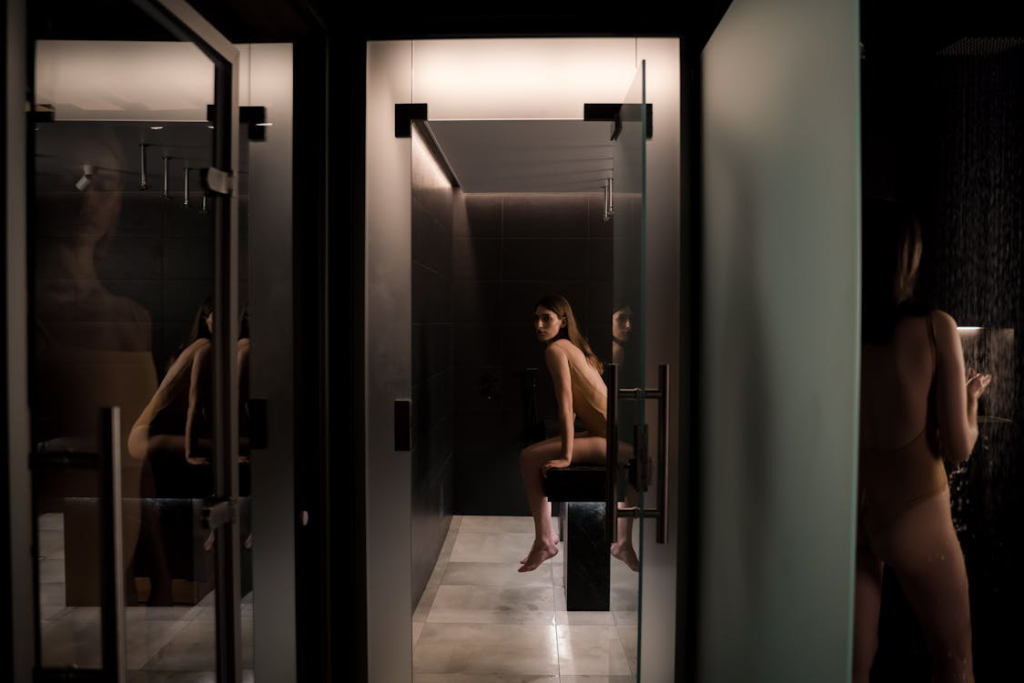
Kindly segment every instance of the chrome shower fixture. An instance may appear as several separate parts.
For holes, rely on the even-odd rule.
[[[163,176],[163,189],[161,197],[166,199],[170,198],[168,183],[168,174],[170,157],[162,154]]]
[[[147,174],[147,158],[146,149],[149,145],[146,143],[139,143],[141,154],[141,168],[140,189],[145,191],[148,187]]]
[[[208,214],[207,205],[207,194],[205,191],[202,196],[201,204],[199,214]]]
[[[603,216],[602,220],[605,222],[609,221],[614,216],[613,195],[613,182],[611,178],[607,178],[604,187],[604,199]]]
[[[83,175],[79,178],[75,184],[75,187],[80,191],[85,191],[92,183],[92,177],[94,174],[94,166],[90,164],[83,164]]]
[[[189,175],[191,170],[188,166],[183,168],[184,182],[184,199],[183,206],[189,206]]]

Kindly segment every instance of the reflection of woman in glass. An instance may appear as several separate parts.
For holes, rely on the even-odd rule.
[[[157,487],[161,488],[161,470],[166,474],[177,465],[192,465],[209,464],[212,447],[210,404],[213,392],[210,385],[211,343],[213,312],[209,297],[200,307],[195,316],[188,342],[179,349],[156,392],[133,426],[129,438],[128,445],[130,456],[139,459],[148,459],[153,463]]]
[[[560,295],[546,295],[535,306],[535,328],[538,339],[546,343],[545,360],[552,377],[559,408],[560,435],[531,445],[521,452],[520,461],[521,470],[535,524],[535,540],[529,554],[522,561],[520,572],[530,571],[557,554],[558,535],[552,530],[550,501],[545,496],[542,479],[550,468],[566,468],[573,462],[585,464],[603,464],[606,460],[606,421],[607,389],[602,377],[603,365],[580,332],[569,303]],[[574,429],[574,412],[588,429],[577,434]]]
[[[864,205],[863,306],[859,493],[855,603],[854,680],[867,682],[876,650],[884,563],[892,568],[918,618],[931,653],[934,681],[973,681],[968,585],[962,552],[952,524],[948,484],[942,457],[956,464],[969,458],[978,435],[977,404],[992,378],[971,372],[965,386],[963,353],[955,321],[947,314],[910,301],[921,253],[920,229],[912,213],[892,201],[875,200]]]
[[[613,313],[612,330],[612,362],[618,365],[622,365],[625,357],[625,349],[626,345],[629,341],[632,329],[632,309],[628,304],[617,308]]]

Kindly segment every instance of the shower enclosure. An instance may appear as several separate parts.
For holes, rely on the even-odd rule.
[[[377,502],[367,514],[370,679],[409,680],[412,673],[494,673],[483,660],[444,664],[453,622],[470,623],[484,650],[515,648],[503,635],[516,616],[494,622],[469,608],[430,613],[431,602],[456,603],[471,587],[446,583],[443,571],[485,564],[512,577],[499,584],[514,588],[518,559],[530,549],[533,524],[527,519],[504,522],[508,537],[489,533],[486,519],[530,516],[519,468],[520,449],[558,434],[554,395],[533,326],[534,303],[545,293],[560,293],[569,300],[581,331],[604,364],[609,390],[609,447],[618,443],[619,464],[589,505],[605,518],[604,543],[625,532],[634,538],[640,571],[606,555],[605,582],[591,587],[604,601],[603,612],[576,612],[562,576],[574,552],[562,529],[561,554],[535,571],[551,578],[548,589],[528,598],[553,613],[549,623],[524,628],[544,643],[540,657],[500,670],[509,673],[586,673],[638,677],[650,658],[654,672],[671,670],[670,630],[661,626],[675,614],[664,601],[644,601],[644,584],[663,597],[674,590],[674,527],[667,523],[675,438],[670,379],[679,346],[674,288],[659,288],[650,296],[650,256],[662,278],[679,278],[677,213],[678,165],[654,182],[659,229],[650,237],[647,154],[653,139],[656,160],[678,162],[679,84],[645,91],[645,75],[653,68],[677,74],[678,41],[653,39],[636,59],[633,39],[582,41],[373,41],[369,44],[367,170],[367,497]],[[610,660],[588,664],[558,656],[553,642],[578,637],[585,629],[609,631]],[[503,62],[532,49],[578,70],[563,72],[563,86],[575,81],[576,98],[530,99],[559,82],[539,75],[545,57],[514,68]],[[445,86],[445,77],[482,78],[487,69],[505,69],[509,93]],[[480,523],[455,546],[441,554],[454,514]],[[415,641],[417,651],[396,657],[396,641]],[[612,51],[600,76],[601,63],[585,66],[604,47]],[[518,605],[497,606],[486,596],[479,599],[501,613]],[[373,657],[378,647],[391,653],[386,660]]]
[[[36,7],[30,19],[34,50],[29,146],[27,421],[31,452],[36,676],[76,680],[124,680],[129,676],[215,676],[218,681],[253,680],[255,668],[269,681],[294,677],[294,563],[279,564],[274,555],[293,557],[294,528],[277,520],[292,519],[291,390],[291,44],[233,45],[188,4],[174,0],[117,3],[121,30],[138,40],[102,39],[106,29],[80,25],[53,6]],[[268,625],[262,636],[275,642],[256,655],[255,594]]]

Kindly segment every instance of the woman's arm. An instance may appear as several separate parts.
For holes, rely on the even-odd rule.
[[[208,372],[210,345],[206,344],[196,350],[192,363],[190,386],[185,428],[185,459],[190,464],[200,464],[209,462],[208,458],[199,456],[199,437],[196,422],[197,413],[201,411],[205,412],[209,398],[208,381]]]
[[[956,464],[966,461],[972,452],[978,436],[977,414],[978,410],[978,400],[992,378],[988,375],[973,377],[965,385],[965,371],[962,345],[957,329],[956,321],[948,314],[942,311],[936,311],[933,316],[938,356],[938,365],[935,378],[938,428],[944,456],[952,463]]]
[[[561,461],[567,466],[571,463],[574,433],[574,420],[571,378],[568,357],[556,344],[548,344],[545,354],[545,359],[553,380],[554,387],[559,409],[559,422],[562,439]]]

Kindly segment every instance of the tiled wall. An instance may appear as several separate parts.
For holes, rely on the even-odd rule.
[[[544,293],[558,293],[568,298],[581,329],[602,361],[610,359],[612,291],[612,222],[602,221],[603,197],[599,194],[457,194],[452,257],[455,409],[455,513],[473,515],[530,515],[517,460],[521,449],[531,441],[524,433],[524,370],[535,367],[539,418],[546,420],[549,437],[557,433],[557,407],[549,374],[543,362],[543,346],[534,335],[534,305]]]
[[[453,441],[454,419],[453,411],[452,268],[452,221],[453,191],[420,138],[413,134],[412,186],[412,404],[413,408],[411,537],[413,562],[412,575],[413,609],[418,601],[434,567],[450,523],[453,510],[454,476]]]

